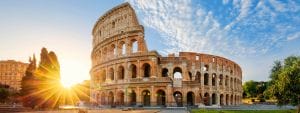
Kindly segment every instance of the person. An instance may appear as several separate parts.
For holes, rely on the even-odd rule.
[[[13,104],[13,108],[15,108],[16,107],[16,103],[14,102]]]

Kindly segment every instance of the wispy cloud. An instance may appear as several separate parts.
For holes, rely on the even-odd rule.
[[[300,32],[297,32],[297,33],[289,35],[287,38],[288,41],[294,40],[300,38]]]
[[[231,21],[224,25],[221,19],[217,18],[218,15],[227,16],[226,14],[219,14],[203,5],[193,5],[195,1],[187,0],[129,0],[129,1],[137,11],[141,19],[139,20],[146,26],[157,30],[162,36],[166,46],[168,47],[161,52],[165,53],[169,53],[183,51],[190,51],[210,53],[222,55],[235,55],[262,54],[271,50],[285,41],[295,39],[293,34],[297,31],[299,31],[299,14],[297,17],[296,13],[300,13],[298,8],[299,4],[293,1],[289,1],[286,3],[282,3],[274,0],[253,2],[249,0],[223,0],[222,2],[224,9],[235,9],[229,13],[236,13],[235,16],[229,16]],[[286,12],[290,12],[293,14],[286,14]]]

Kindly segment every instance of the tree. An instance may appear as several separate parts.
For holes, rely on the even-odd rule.
[[[7,100],[9,96],[9,89],[8,91],[9,86],[7,85],[0,84],[0,102],[5,102],[5,100]]]
[[[256,97],[257,94],[256,83],[252,80],[245,82],[243,86],[243,90],[247,97]]]
[[[275,61],[274,64],[273,69],[272,67],[271,72],[270,79],[271,77],[270,84],[270,85],[265,93],[269,94],[274,97],[278,100],[278,105],[287,105],[285,104],[298,105],[300,108],[300,57],[298,56],[290,56],[290,57],[285,58],[283,66],[280,62],[281,61]]]
[[[36,86],[35,85],[37,81],[37,79],[34,74],[34,73],[36,69],[36,62],[35,55],[33,55],[33,60],[30,56],[29,60],[29,64],[26,70],[25,75],[22,79],[21,84],[21,91],[20,91],[22,98],[22,102],[24,107],[29,107],[34,108],[34,107],[36,104],[36,96],[32,95],[34,92],[36,88],[35,88]]]
[[[49,53],[46,48],[42,48],[40,56],[40,61],[38,67],[36,67],[36,62],[35,57],[34,55],[32,60],[30,57],[29,61],[30,63],[26,71],[26,73],[22,80],[22,86],[21,92],[23,104],[24,106],[34,108],[53,108],[58,107],[58,101],[60,97],[61,88],[60,81],[60,69],[58,60],[54,52],[50,51]]]

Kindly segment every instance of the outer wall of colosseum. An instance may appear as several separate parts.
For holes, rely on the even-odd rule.
[[[166,57],[161,56],[155,51],[148,51],[144,36],[144,28],[139,24],[134,10],[128,3],[124,3],[110,10],[101,17],[96,23],[93,29],[93,48],[91,56],[92,60],[92,68],[90,72],[92,81],[91,86],[91,101],[95,102],[99,105],[104,106],[188,106],[217,106],[240,105],[242,96],[242,71],[238,64],[225,58],[208,54],[187,52],[180,52],[178,56],[171,54]]]

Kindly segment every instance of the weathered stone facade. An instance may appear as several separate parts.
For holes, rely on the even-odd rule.
[[[14,91],[19,91],[21,88],[21,81],[23,76],[25,76],[25,72],[28,65],[27,63],[20,62],[12,60],[6,60],[4,61],[0,61],[0,83],[2,84],[9,85],[11,90]]]
[[[134,10],[127,2],[112,9],[105,14],[98,20],[93,29],[93,48],[91,56],[92,60],[92,68],[90,72],[91,76],[91,100],[101,105],[128,106],[132,105],[155,106],[177,106],[196,105],[209,106],[238,105],[241,103],[242,91],[242,71],[238,64],[225,58],[207,54],[187,52],[180,52],[178,57],[171,53],[168,57],[163,57],[155,51],[148,51],[144,38],[144,30],[138,21]]]

